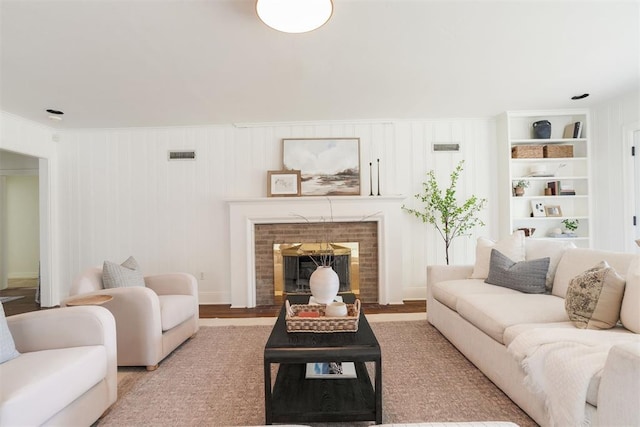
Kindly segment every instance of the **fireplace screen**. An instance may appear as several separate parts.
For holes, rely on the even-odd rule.
[[[315,271],[319,257],[326,253],[326,246],[318,243],[294,243],[290,244],[274,244],[274,295],[279,296],[290,294],[310,294],[309,281],[310,275]],[[359,259],[357,242],[331,243],[330,257],[332,262],[332,267],[339,277],[339,292],[351,292],[359,295]]]

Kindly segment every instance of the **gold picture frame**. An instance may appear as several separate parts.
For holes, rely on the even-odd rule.
[[[281,170],[277,171],[267,171],[267,197],[293,197],[300,196],[301,192],[301,174],[300,170]]]
[[[546,216],[549,217],[561,217],[562,215],[562,211],[560,206],[558,205],[548,205],[544,207]]]

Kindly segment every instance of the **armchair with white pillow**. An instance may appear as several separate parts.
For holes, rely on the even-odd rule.
[[[63,308],[37,311],[5,317],[0,304],[0,426],[55,425],[79,426],[92,424],[104,414],[117,398],[116,330],[113,316],[104,308],[92,306]]]
[[[70,297],[61,302],[62,306],[72,303],[74,299],[97,295],[110,295],[112,299],[101,304],[113,314],[116,320],[118,354],[117,361],[119,366],[146,366],[148,370],[154,370],[162,360],[181,344],[197,332],[199,313],[197,280],[193,275],[186,273],[175,273],[147,276],[143,276],[132,257],[121,265],[105,262],[103,268],[95,267],[86,269],[75,278],[69,293]]]

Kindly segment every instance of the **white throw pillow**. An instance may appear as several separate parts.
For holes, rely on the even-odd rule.
[[[575,243],[568,241],[557,241],[533,239],[525,239],[525,259],[528,261],[543,258],[548,256],[550,260],[546,280],[546,289],[550,292],[552,288],[556,270],[562,256],[567,249],[576,247]]]
[[[525,240],[524,231],[518,230],[509,237],[496,242],[484,237],[479,237],[477,241],[476,252],[476,259],[473,272],[470,278],[481,279],[486,279],[489,273],[491,253],[492,249],[496,249],[514,262],[520,262],[525,260]]]
[[[640,335],[640,257],[637,255],[630,265],[626,277],[626,284],[623,297],[620,315],[620,319],[625,328]]]
[[[16,350],[14,341],[10,331],[8,327],[6,319],[4,310],[1,302],[0,303],[0,363],[3,363],[12,359],[19,356],[21,354]]]

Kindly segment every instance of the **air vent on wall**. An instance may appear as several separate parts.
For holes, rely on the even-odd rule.
[[[458,143],[435,143],[432,145],[434,153],[435,152],[456,152],[460,151],[460,144]]]
[[[168,154],[168,160],[195,160],[196,158],[196,152],[193,150],[185,150],[181,151],[169,151]]]

